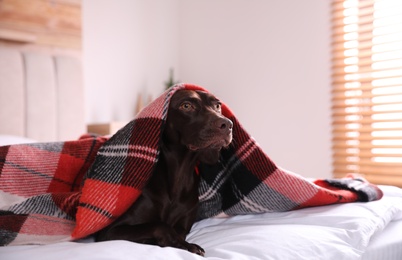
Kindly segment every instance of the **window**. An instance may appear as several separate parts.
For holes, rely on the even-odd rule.
[[[360,173],[373,183],[402,186],[402,0],[334,0],[332,4],[333,39],[332,44],[333,57],[332,62],[332,104],[334,177],[342,177],[349,173]]]

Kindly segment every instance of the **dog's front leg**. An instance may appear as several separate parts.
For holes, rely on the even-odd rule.
[[[167,225],[163,223],[145,223],[147,224],[129,225],[123,225],[112,227],[102,232],[102,234],[98,236],[97,241],[116,240],[124,240],[141,243],[156,245],[163,247],[168,247],[168,246],[182,249],[187,250],[193,253],[203,256],[205,252],[201,247],[195,244],[191,244],[185,241],[174,229]]]

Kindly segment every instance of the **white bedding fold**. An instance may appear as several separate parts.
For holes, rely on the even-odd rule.
[[[358,203],[318,207],[280,213],[268,213],[257,215],[238,216],[228,219],[208,219],[195,224],[188,237],[189,241],[203,245],[204,249],[212,255],[223,256],[221,252],[226,252],[228,256],[237,249],[245,247],[260,259],[316,259],[311,257],[316,255],[318,259],[360,259],[369,243],[371,237],[375,234],[382,231],[390,221],[399,217],[402,212],[402,197],[386,197],[379,201],[368,203]],[[226,259],[234,259],[228,257]]]

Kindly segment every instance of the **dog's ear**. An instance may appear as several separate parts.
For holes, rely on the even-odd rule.
[[[200,162],[211,165],[215,164],[219,161],[220,155],[220,148],[219,150],[215,149],[203,149],[202,151],[198,151],[199,155],[199,157],[198,157]]]

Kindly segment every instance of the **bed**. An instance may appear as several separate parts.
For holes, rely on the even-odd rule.
[[[0,134],[15,137],[23,137],[33,140],[44,142],[75,139],[85,132],[84,94],[80,56],[77,52],[25,45],[17,46],[0,42],[0,102],[1,106],[0,113]]]
[[[392,186],[380,186],[384,193],[382,200],[366,203],[350,203],[300,209],[292,211],[238,216],[227,218],[208,218],[195,223],[186,240],[200,245],[207,251],[204,258],[179,249],[158,247],[122,241],[115,241],[95,243],[92,236],[78,241],[53,243],[48,245],[30,245],[8,246],[0,247],[0,260],[21,259],[159,259],[402,259],[402,189]],[[76,139],[85,132],[84,121],[83,91],[80,58],[74,55],[33,49],[0,46],[0,121],[0,145],[31,142],[38,142]]]

